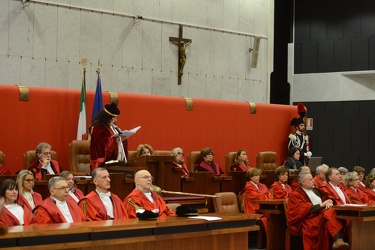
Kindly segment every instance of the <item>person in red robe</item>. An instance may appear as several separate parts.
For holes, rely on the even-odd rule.
[[[247,151],[243,149],[241,149],[236,152],[234,160],[234,164],[231,166],[230,171],[246,171],[251,168],[252,168],[249,164],[248,160]]]
[[[223,172],[219,165],[213,161],[214,157],[214,154],[211,148],[207,147],[206,147],[201,150],[201,156],[202,160],[201,161],[197,167],[196,171],[208,171],[212,173],[212,175],[217,176],[219,176],[224,173]]]
[[[61,170],[58,162],[54,160],[52,160],[51,155],[51,145],[45,142],[40,142],[42,143],[39,143],[36,149],[36,159],[28,168],[28,170],[32,172],[35,178],[35,179],[40,180],[44,179],[45,174],[60,174]]]
[[[353,171],[357,172],[359,181],[359,185],[358,188],[362,191],[366,190],[365,189],[364,178],[365,169],[363,167],[359,166],[354,166],[352,170]]]
[[[124,199],[123,203],[127,211],[129,218],[137,218],[137,213],[140,212],[140,213],[145,212],[142,210],[147,210],[152,211],[159,214],[159,217],[172,216],[176,216],[175,212],[168,208],[165,203],[163,199],[160,195],[155,192],[151,191],[152,184],[153,178],[150,173],[146,170],[141,170],[136,173],[134,179],[136,188]]]
[[[96,221],[101,220],[118,220],[127,219],[128,217],[127,213],[123,204],[119,197],[109,191],[110,187],[110,176],[108,172],[105,168],[100,167],[92,170],[92,179],[96,187],[95,191],[90,192],[90,193],[80,200],[78,204],[81,208],[84,214],[92,220]]]
[[[116,126],[117,117],[120,113],[120,111],[115,103],[106,104],[103,110],[99,111],[93,120],[89,128],[90,146],[91,171],[98,167],[102,166],[108,161],[112,160],[125,161],[128,153],[127,148],[127,140],[122,140],[119,134],[121,134],[121,130]],[[116,138],[112,137],[116,135]]]
[[[251,214],[255,214],[257,209],[259,209],[259,204],[252,203],[252,200],[264,200],[273,199],[272,195],[269,191],[266,185],[259,182],[262,170],[255,168],[250,168],[246,173],[246,177],[247,181],[245,187],[239,194],[242,198],[243,208],[244,213]],[[260,216],[264,229],[267,234],[267,217],[265,214],[261,214]]]
[[[61,178],[62,177],[66,180],[69,188],[69,199],[73,199],[77,204],[84,196],[83,192],[79,189],[77,187],[75,184],[74,178],[73,174],[69,171],[66,170],[60,173]]]
[[[321,186],[325,183],[326,183],[326,179],[325,174],[329,167],[326,165],[325,164],[318,166],[316,169],[316,175],[314,176],[315,188],[319,190]]]
[[[329,250],[329,240],[324,217],[324,209],[328,209],[332,210],[333,202],[328,199],[323,202],[321,198],[318,190],[314,189],[315,186],[312,175],[308,172],[303,171],[299,173],[298,180],[300,187],[290,193],[287,203],[287,223],[290,229],[291,230],[297,233],[302,231],[303,245],[303,250],[316,250],[318,249]]]
[[[15,181],[11,179],[6,179],[2,181],[0,191],[0,197],[4,197],[4,207],[2,213],[0,213],[0,225],[14,226],[25,225],[30,225],[36,223],[34,215],[29,209],[22,205],[16,203],[18,198],[19,193],[17,185]]]
[[[180,168],[182,168],[181,174],[181,178],[185,178],[189,176],[189,171],[184,159],[184,155],[183,151],[180,147],[176,147],[178,148],[174,148],[171,152],[171,155],[174,156],[175,156],[175,160],[173,162],[174,165]]]
[[[82,212],[75,201],[68,199],[69,195],[69,188],[67,183],[64,177],[52,177],[48,182],[48,187],[50,192],[50,196],[46,199],[41,204],[34,208],[33,212],[35,215],[36,220],[38,224],[44,224],[67,223],[80,222],[88,220]]]
[[[293,180],[290,185],[293,191],[300,187],[299,183],[298,182],[298,178],[295,177],[297,176],[293,176]],[[299,170],[299,173],[303,171],[307,172],[311,174],[311,169],[307,166],[301,166]],[[289,179],[291,178],[290,176]]]
[[[367,195],[369,199],[369,204],[374,204],[375,202],[375,174],[371,174],[366,177],[366,187],[364,191]]]
[[[287,168],[283,166],[279,166],[275,171],[275,182],[271,185],[269,189],[270,193],[272,193],[274,199],[284,199],[289,197],[289,193],[293,192],[292,191],[292,187],[288,185],[288,176],[289,172]]]
[[[357,172],[352,171],[346,174],[344,178],[344,182],[347,187],[344,191],[345,191],[345,193],[349,198],[352,204],[368,204],[369,200],[367,194],[363,191],[359,189],[359,185],[360,185]]]
[[[27,170],[20,170],[17,176],[16,182],[18,187],[19,193],[17,203],[27,208],[31,211],[37,206],[41,204],[43,200],[42,196],[38,193],[33,191],[33,187],[35,183],[35,179],[33,174],[31,171]]]
[[[334,205],[350,204],[351,202],[349,198],[345,193],[339,186],[342,177],[339,172],[336,168],[329,168],[326,172],[326,178],[327,182],[322,185],[319,190],[322,194],[323,200],[330,199],[332,200]],[[337,244],[343,244],[344,231],[344,227],[348,222],[344,220],[340,220],[336,218],[336,211],[333,210],[331,214],[325,214],[325,218],[327,222],[327,228],[334,241],[334,245],[337,241]]]

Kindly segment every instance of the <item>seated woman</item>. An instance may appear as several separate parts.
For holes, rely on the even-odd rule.
[[[200,154],[201,156],[201,161],[197,167],[196,171],[208,171],[212,173],[214,175],[219,176],[224,173],[223,172],[219,165],[213,161],[214,155],[214,154],[211,148],[207,147],[206,147],[202,149]]]
[[[175,156],[175,161],[173,161],[173,164],[181,168],[182,168],[181,177],[182,178],[184,178],[188,176],[189,175],[189,171],[185,162],[184,158],[184,154],[182,149],[178,147],[176,148],[175,148],[171,151],[171,155],[174,156]]]
[[[148,156],[152,155],[154,151],[152,147],[150,145],[146,144],[140,144],[137,149],[137,157],[144,156]]]
[[[78,203],[80,199],[81,199],[85,196],[81,190],[77,188],[77,187],[75,184],[74,177],[72,173],[66,170],[60,173],[60,177],[63,177],[66,181],[69,188],[69,198],[71,198],[77,202]]]
[[[22,205],[17,204],[18,194],[18,189],[17,184],[14,180],[10,179],[5,179],[2,183],[0,190],[0,197],[4,197],[5,199],[3,212],[0,215],[0,225],[15,226],[24,225],[28,225],[36,223],[35,218],[33,214],[29,209]]]
[[[272,195],[269,191],[266,185],[260,183],[260,177],[262,170],[255,168],[250,168],[246,173],[246,179],[247,180],[245,187],[239,194],[242,197],[244,213],[251,214],[255,214],[257,209],[259,209],[259,204],[253,204],[252,201],[255,200],[266,200],[273,199]],[[266,232],[267,232],[267,218],[265,214],[260,215],[261,220]]]
[[[42,203],[43,200],[41,195],[38,193],[33,191],[33,189],[35,182],[34,175],[28,170],[22,170],[18,173],[16,181],[19,193],[18,199],[17,203],[18,203],[25,206],[26,207],[31,211],[37,206]]]
[[[36,152],[36,158],[37,158],[28,168],[28,170],[32,172],[34,176],[37,180],[41,180],[44,178],[45,174],[60,174],[61,170],[58,162],[54,160],[52,160],[51,155],[51,149],[52,147],[48,143],[42,142],[37,145]]]
[[[300,158],[300,150],[294,147],[289,148],[288,157],[286,161],[285,162],[285,167],[287,167],[288,168],[290,173],[296,171],[298,171],[302,164],[299,160]]]
[[[375,202],[375,174],[369,174],[366,178],[366,187],[364,191],[367,195],[369,200],[369,204],[374,204]]]
[[[248,164],[248,158],[246,150],[242,149],[240,149],[236,154],[234,160],[234,164],[232,165],[230,170],[233,171],[246,171],[252,167]]]
[[[349,198],[352,204],[368,204],[369,200],[367,194],[365,193],[361,190],[359,188],[360,183],[357,172],[352,171],[354,172],[349,172],[345,175],[344,182],[344,183],[347,187],[345,190],[345,192]]]
[[[276,169],[275,174],[275,182],[270,186],[269,191],[273,194],[273,198],[276,199],[285,199],[289,197],[289,193],[292,192],[292,188],[288,184],[288,170],[285,166],[281,166]]]

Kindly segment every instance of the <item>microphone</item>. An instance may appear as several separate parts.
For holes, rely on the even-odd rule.
[[[113,128],[121,135],[122,134],[122,130],[116,125],[113,125]]]

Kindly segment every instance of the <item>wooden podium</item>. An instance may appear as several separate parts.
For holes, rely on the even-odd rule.
[[[349,230],[349,245],[351,250],[361,249],[362,250],[369,250],[374,248],[373,238],[375,234],[375,206],[364,206],[353,204],[349,205],[341,206],[333,206],[332,209],[336,210],[337,216],[335,216],[339,219],[349,220],[351,223],[351,230]]]

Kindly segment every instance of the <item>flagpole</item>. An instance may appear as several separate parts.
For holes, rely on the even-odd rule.
[[[82,82],[80,100],[80,109],[78,122],[77,135],[77,140],[87,139],[86,138],[87,133],[86,118],[86,81],[85,76],[86,72],[87,60],[86,58],[81,58],[81,63],[83,67],[82,78]],[[84,138],[81,137],[85,136],[84,137]]]

